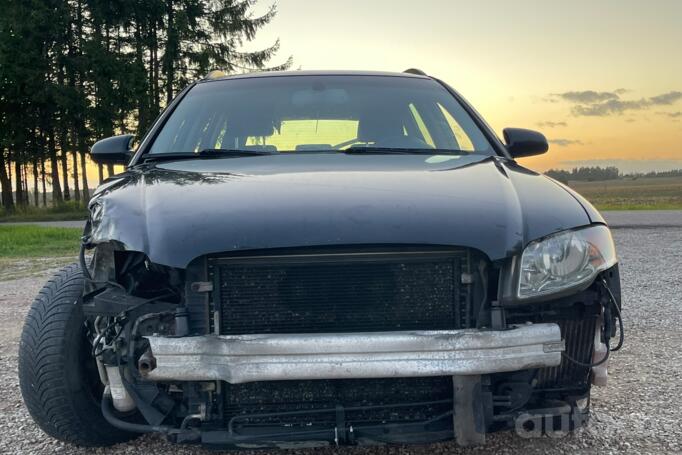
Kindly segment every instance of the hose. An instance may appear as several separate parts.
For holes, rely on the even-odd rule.
[[[156,426],[126,422],[116,417],[113,412],[112,405],[112,398],[108,385],[105,389],[101,402],[101,411],[106,421],[113,426],[122,430],[137,433],[148,433],[153,432],[170,433],[174,428],[167,426]]]

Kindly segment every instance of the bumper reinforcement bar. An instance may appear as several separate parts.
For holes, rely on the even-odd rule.
[[[148,379],[159,381],[199,381],[220,380],[235,384],[258,381],[409,377],[488,374],[560,365],[564,345],[558,324],[541,323],[525,325],[502,331],[463,330],[306,334],[269,334],[226,336],[211,335],[173,338],[154,336],[147,337],[157,366],[146,374]]]

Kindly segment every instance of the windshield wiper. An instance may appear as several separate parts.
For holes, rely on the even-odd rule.
[[[449,149],[421,148],[411,148],[389,147],[365,146],[351,146],[351,147],[342,151],[343,153],[350,154],[409,154],[432,155],[442,155],[446,154],[459,155],[469,154],[471,152],[467,152],[460,150]]]
[[[148,154],[142,157],[142,161],[156,161],[182,159],[205,158],[245,157],[271,155],[276,154],[279,152],[260,150],[230,149],[204,149],[196,153],[197,152],[166,153]]]
[[[219,157],[230,156],[255,156],[270,155],[277,154],[277,151],[272,151],[253,149],[221,149],[204,149],[199,152],[198,155],[204,157],[221,156]]]

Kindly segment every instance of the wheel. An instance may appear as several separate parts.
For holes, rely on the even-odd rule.
[[[96,363],[91,354],[91,346],[87,339],[81,309],[75,302],[82,295],[84,279],[79,265],[75,264],[63,269],[47,282],[34,301],[26,318],[20,342],[18,367],[21,392],[26,406],[33,419],[41,429],[54,438],[81,446],[106,446],[130,440],[137,435],[112,427],[103,417],[100,409],[103,387],[98,375]]]

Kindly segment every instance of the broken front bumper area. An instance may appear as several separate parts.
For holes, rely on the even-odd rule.
[[[564,346],[558,325],[545,323],[525,325],[502,331],[459,330],[324,334],[289,334],[221,336],[212,335],[176,338],[153,336],[148,337],[155,368],[145,370],[148,379],[159,381],[223,381],[233,384],[261,381],[328,379],[412,377],[476,375],[558,366]]]
[[[482,375],[559,366],[564,345],[558,324],[543,323],[518,326],[502,331],[455,330],[325,334],[286,334],[223,336],[212,335],[176,338],[155,336],[148,337],[154,367],[145,373],[147,379],[155,381],[219,381],[227,383],[222,394],[240,393],[252,399],[260,392],[258,387],[249,390],[249,384],[271,384],[273,396],[283,397],[292,388],[318,396],[325,396],[324,388],[344,389],[343,396],[359,396],[350,390],[371,387],[375,377],[377,387],[422,388],[428,400],[377,403],[364,399],[352,403],[308,402],[303,409],[294,411],[270,410],[267,406],[226,416],[223,428],[205,428],[193,437],[178,435],[177,442],[196,442],[195,436],[205,445],[218,448],[275,447],[286,448],[335,444],[420,443],[456,438],[463,445],[482,443],[486,429],[484,410],[492,404],[486,404],[481,386]]]

